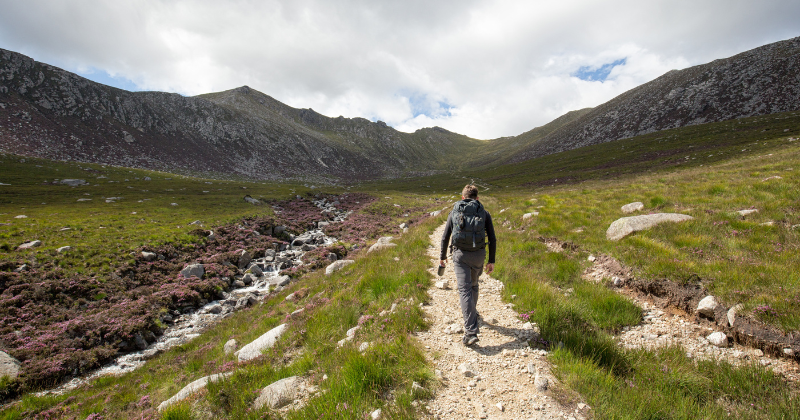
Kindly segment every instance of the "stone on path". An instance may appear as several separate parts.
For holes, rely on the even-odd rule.
[[[549,386],[549,382],[547,378],[543,376],[537,374],[535,377],[534,381],[534,385],[537,390],[541,392],[543,392],[547,390]]]
[[[458,370],[466,377],[473,377],[477,374],[473,366],[467,363],[463,363],[458,366]]]
[[[667,222],[680,222],[693,219],[693,217],[688,215],[673,213],[659,213],[655,214],[626,217],[621,218],[613,222],[608,229],[606,233],[607,240],[619,240],[632,233],[648,229],[659,224]]]
[[[272,409],[280,408],[292,402],[296,397],[299,389],[302,384],[302,379],[297,376],[293,376],[276,381],[264,388],[254,403],[254,408],[257,409],[267,406]]]
[[[161,411],[171,405],[183,400],[206,387],[209,382],[216,382],[230,376],[234,372],[225,372],[227,373],[216,374],[203,377],[188,384],[172,397],[160,404],[157,409]]]
[[[13,379],[18,376],[21,364],[18,360],[12,357],[6,353],[0,350],[0,378],[8,376]]]
[[[36,240],[28,242],[22,244],[17,247],[18,250],[22,250],[29,249],[40,246],[43,243],[39,240]]]
[[[205,272],[202,264],[190,264],[185,267],[180,273],[184,278],[188,278],[193,277],[202,278]]]
[[[696,313],[712,318],[714,318],[715,310],[719,304],[714,296],[710,295],[703,298],[698,304],[696,309]]]
[[[238,346],[238,342],[234,339],[229,339],[225,344],[223,349],[225,354],[231,354],[235,352]]]
[[[281,324],[261,336],[252,342],[244,346],[238,351],[234,353],[237,357],[239,362],[242,362],[250,360],[260,356],[263,350],[270,348],[274,345],[287,328],[287,324]]]
[[[339,270],[355,262],[354,260],[337,260],[339,261],[335,261],[326,267],[325,273],[326,275],[330,275],[334,272]]]
[[[709,342],[715,346],[720,347],[728,347],[728,339],[725,333],[721,332],[715,332],[706,337]]]
[[[443,290],[449,289],[449,281],[445,279],[437,282],[435,284],[436,287]]]
[[[634,202],[625,205],[621,207],[621,211],[624,213],[631,213],[642,210],[644,208],[644,204],[641,202]]]
[[[391,241],[394,237],[388,236],[379,238],[377,242],[370,247],[367,252],[370,253],[374,251],[377,251],[397,246],[393,243]]]

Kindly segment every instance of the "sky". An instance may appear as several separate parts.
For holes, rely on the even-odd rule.
[[[360,117],[383,121],[401,131],[410,132],[423,127],[437,126],[475,138],[486,139],[516,135],[542,125],[571,110],[597,106],[630,89],[654,79],[672,69],[681,69],[726,57],[773,42],[800,36],[800,0],[608,0],[602,1],[476,0],[195,0],[0,0],[0,48],[15,51],[102,83],[130,90],[156,90],[191,95],[226,90],[247,85],[295,108],[309,108],[328,116]]]

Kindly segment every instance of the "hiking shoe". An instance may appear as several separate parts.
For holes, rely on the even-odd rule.
[[[468,334],[463,337],[462,342],[465,346],[471,346],[475,344],[479,341],[479,338],[475,335]]]

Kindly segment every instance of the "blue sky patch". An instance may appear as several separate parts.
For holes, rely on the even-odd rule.
[[[408,99],[413,118],[421,115],[425,115],[432,118],[437,117],[447,117],[451,116],[450,110],[454,106],[444,101],[438,101],[431,98],[426,94],[422,93],[415,93],[408,95]]]
[[[623,58],[610,63],[606,63],[599,67],[591,66],[582,66],[575,72],[570,75],[586,81],[598,81],[602,82],[606,80],[613,68],[620,65],[625,65],[627,59]]]
[[[93,68],[86,72],[76,71],[79,75],[95,82],[129,91],[140,91],[141,89],[132,81],[126,78],[118,76],[112,76],[106,71]]]

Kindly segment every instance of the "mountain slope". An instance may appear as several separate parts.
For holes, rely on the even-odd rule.
[[[513,156],[509,161],[518,162],[558,152],[654,132],[667,129],[752,116],[800,110],[800,37],[770,44],[724,59],[678,71],[674,70],[650,82],[635,88],[591,110],[576,120],[539,139],[532,139],[529,145]]]
[[[415,171],[426,171],[441,166],[443,161],[454,149],[476,148],[482,142],[439,129],[425,129],[412,134],[401,133],[380,122],[373,123],[364,119],[327,118],[311,110],[294,109],[247,87],[196,97],[157,92],[130,92],[103,85],[10,51],[0,50],[0,151],[54,159],[97,162],[123,166],[196,173],[211,173],[263,179],[319,178],[362,179],[395,177]]]

